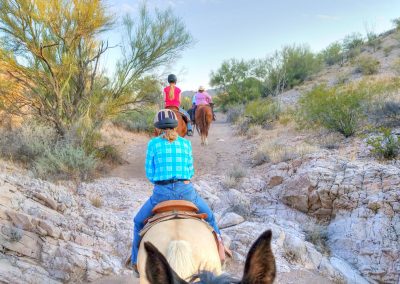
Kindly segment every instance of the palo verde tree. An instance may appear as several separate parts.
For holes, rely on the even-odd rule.
[[[15,115],[29,115],[53,125],[62,137],[72,129],[81,129],[81,133],[84,137],[97,131],[104,121],[120,113],[136,109],[154,99],[154,89],[158,80],[151,75],[153,71],[177,57],[186,48],[191,44],[192,40],[182,21],[169,10],[151,13],[143,5],[137,18],[125,17],[121,25],[114,23],[111,15],[107,14],[104,0],[0,0],[0,78],[8,78],[0,83],[0,106],[6,111]],[[121,58],[116,62],[115,75],[109,78],[100,70],[101,60],[110,47],[106,40],[100,40],[105,31],[116,27],[124,28],[124,40],[121,44]]]

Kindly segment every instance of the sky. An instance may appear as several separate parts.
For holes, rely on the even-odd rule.
[[[195,40],[195,44],[183,52],[181,57],[176,59],[164,72],[169,73],[175,73],[178,77],[178,86],[183,90],[196,90],[200,84],[209,87],[210,73],[217,70],[221,65],[223,61],[232,58],[241,59],[264,58],[287,44],[307,44],[315,51],[320,51],[332,42],[343,39],[347,35],[357,31],[365,36],[367,30],[381,33],[393,27],[391,20],[400,17],[400,0],[245,0],[147,0],[147,6],[152,9],[156,8],[161,9],[171,8],[176,16],[180,17]],[[143,1],[129,0],[109,0],[108,4],[112,10],[119,18],[128,13],[133,17],[137,16],[138,9]],[[119,48],[114,48],[108,54],[105,63],[106,68],[112,70],[120,53]],[[113,30],[107,34],[111,43],[120,41],[123,35],[121,30]]]

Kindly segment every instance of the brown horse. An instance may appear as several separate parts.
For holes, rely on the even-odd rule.
[[[171,267],[170,263],[157,247],[149,241],[144,241],[144,249],[147,255],[145,270],[147,281],[152,284],[156,284],[160,283],[167,284],[180,284],[191,283],[214,284],[240,283],[243,284],[272,284],[275,278],[276,272],[276,268],[275,259],[271,247],[272,232],[269,230],[261,234],[257,240],[253,244],[249,250],[245,264],[243,276],[241,282],[227,275],[215,275],[213,271],[203,271],[184,280],[175,269]],[[189,265],[180,253],[175,253],[175,257],[180,258],[174,261],[186,266]],[[194,248],[196,243],[200,238],[192,238],[192,244]],[[180,236],[185,235],[180,233]]]
[[[179,136],[184,137],[186,136],[187,130],[187,125],[184,119],[182,114],[179,112],[179,108],[174,106],[169,106],[165,108],[172,110],[176,114],[178,121],[177,132]],[[155,136],[159,136],[161,134],[161,130],[159,129],[155,129]]]
[[[208,145],[208,141],[207,136],[208,138],[208,132],[213,118],[212,111],[211,107],[208,105],[198,105],[195,112],[195,121],[197,132],[200,134],[201,138],[201,145]]]

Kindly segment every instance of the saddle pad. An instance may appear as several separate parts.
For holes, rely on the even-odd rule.
[[[171,211],[172,212],[176,211],[181,212],[192,212],[196,213],[199,211],[197,207],[191,202],[183,200],[170,200],[159,203],[155,206],[152,211],[154,215],[155,214],[162,213]]]
[[[201,214],[197,214],[192,212],[176,211],[171,211],[167,212],[159,213],[151,217],[145,221],[145,225],[144,227],[140,232],[140,236],[143,237],[148,230],[155,225],[162,222],[174,219],[193,219],[201,221],[208,225],[211,229],[212,231],[214,230],[210,227],[208,223],[203,220],[209,216],[205,213]]]

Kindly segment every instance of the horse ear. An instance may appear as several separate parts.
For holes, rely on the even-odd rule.
[[[186,284],[187,282],[181,279],[176,273],[170,266],[165,258],[154,245],[149,242],[145,242],[144,246],[147,253],[146,268],[146,276],[149,282],[153,284]]]
[[[275,259],[271,249],[271,244],[272,234],[271,230],[267,230],[256,240],[250,249],[246,259],[243,278],[241,282],[243,284],[257,283],[262,284],[268,284],[273,283],[275,276],[276,272]]]

